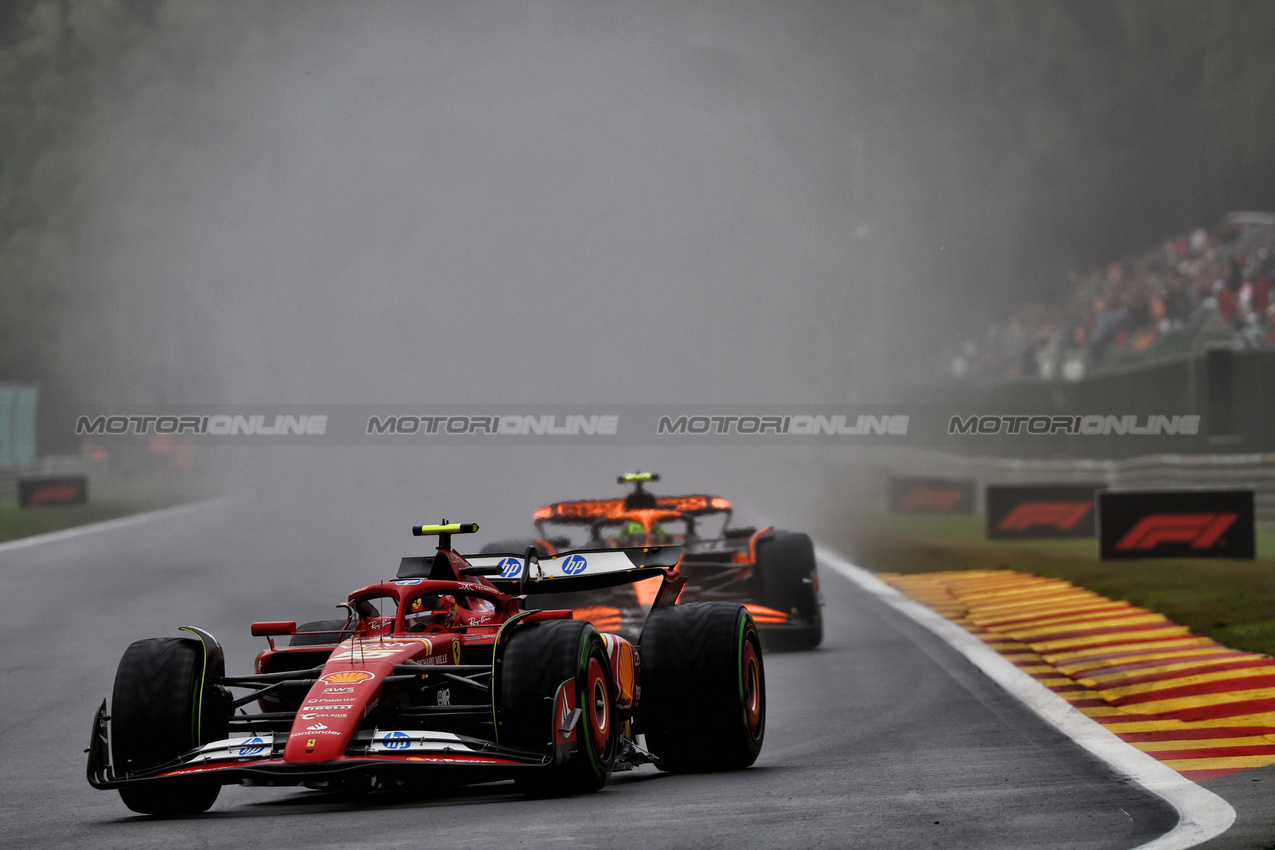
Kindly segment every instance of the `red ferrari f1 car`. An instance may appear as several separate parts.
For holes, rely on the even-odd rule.
[[[675,772],[745,768],[754,762],[762,747],[765,724],[765,679],[760,642],[753,618],[743,606],[722,602],[677,604],[686,582],[678,570],[681,546],[582,549],[541,559],[531,547],[512,566],[505,557],[463,557],[452,548],[451,536],[477,531],[477,524],[443,524],[413,528],[413,534],[439,536],[436,555],[402,558],[396,579],[361,587],[342,604],[346,618],[302,625],[285,621],[253,623],[251,632],[268,640],[249,675],[227,676],[221,644],[205,630],[183,626],[185,637],[141,639],[130,646],[119,664],[109,708],[104,700],[96,715],[88,753],[87,780],[98,789],[117,789],[130,810],[155,815],[193,814],[208,810],[224,784],[297,785],[326,789],[404,787],[510,779],[531,796],[598,791],[612,772],[647,763]],[[652,578],[660,582],[638,642],[600,631],[568,610],[538,610],[534,602],[542,593],[587,593]]]
[[[531,544],[543,558],[573,544],[573,533],[584,530],[582,545],[593,547],[678,544],[684,548],[678,571],[688,580],[683,597],[688,601],[731,601],[743,604],[753,616],[769,649],[810,650],[821,643],[823,629],[818,575],[812,540],[807,534],[773,529],[729,526],[733,507],[727,499],[712,495],[657,496],[644,490],[644,483],[659,480],[659,474],[639,472],[619,476],[617,483],[634,485],[626,497],[557,502],[539,508],[534,515],[538,539],[499,541],[483,547],[483,554],[514,553]],[[603,599],[560,598],[558,604],[575,609],[579,617],[631,637],[640,632],[653,588],[640,584],[618,588]]]

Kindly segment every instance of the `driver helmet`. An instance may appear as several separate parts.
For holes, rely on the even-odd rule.
[[[455,597],[448,594],[427,594],[416,598],[410,602],[404,618],[408,631],[421,631],[432,625],[441,628],[453,626],[460,620]]]

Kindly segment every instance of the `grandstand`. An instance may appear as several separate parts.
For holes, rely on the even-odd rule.
[[[982,336],[969,339],[947,363],[947,378],[958,381],[995,382],[1008,380],[1077,381],[1090,376],[1163,362],[1221,346],[1237,350],[1275,348],[1275,307],[1271,291],[1275,275],[1275,213],[1232,212],[1213,230],[1201,228],[1170,238],[1157,247],[1109,263],[1105,269],[1078,277],[1066,303],[1022,306],[1005,322],[991,325]]]

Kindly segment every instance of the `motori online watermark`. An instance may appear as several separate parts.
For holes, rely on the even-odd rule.
[[[656,429],[657,435],[764,435],[768,434],[810,437],[815,436],[852,436],[885,435],[904,436],[908,435],[909,415],[859,415],[852,418],[846,415],[797,414],[787,415],[746,415],[686,414],[676,416],[660,415]]]
[[[152,414],[148,415],[114,415],[78,416],[74,432],[78,436],[107,435],[147,435],[151,434],[233,436],[321,436],[327,433],[328,416],[324,414],[303,415],[232,414],[192,415],[186,414]]]
[[[1194,436],[1199,434],[1201,416],[1197,415],[987,415],[951,416],[948,422],[947,434],[951,436],[968,435],[984,436],[1005,434],[1014,435],[1031,435],[1138,436],[1171,435]]]
[[[370,416],[367,421],[366,435],[410,435],[423,434],[527,436],[616,436],[619,425],[619,416],[615,414],[590,415],[568,414],[562,417],[555,415],[506,414],[502,415],[406,415]]]
[[[1134,414],[1094,415],[1043,413],[1000,414],[970,406],[923,405],[615,404],[602,405],[494,404],[490,405],[334,404],[217,404],[64,406],[53,416],[75,435],[96,444],[150,443],[155,437],[171,435],[187,442],[220,445],[256,444],[422,446],[485,443],[495,445],[787,445],[944,446],[992,436],[1017,440],[1066,439],[1091,436],[1180,442],[1207,435],[1206,419],[1196,414],[1154,415]]]

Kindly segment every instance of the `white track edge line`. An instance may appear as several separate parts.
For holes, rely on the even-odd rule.
[[[1235,822],[1236,812],[1227,801],[1125,742],[1022,671],[963,628],[903,594],[826,547],[816,546],[818,560],[862,589],[873,594],[943,639],[1005,690],[1046,721],[1114,769],[1172,805],[1179,815],[1179,823],[1164,835],[1138,846],[1135,850],[1185,850],[1224,833]]]
[[[66,540],[89,534],[112,530],[146,522],[157,519],[177,516],[220,505],[224,501],[218,498],[141,513],[43,534],[21,538],[0,544],[0,554],[23,548]]]

